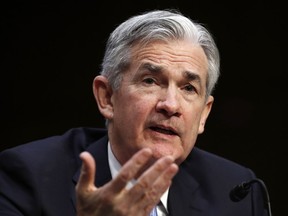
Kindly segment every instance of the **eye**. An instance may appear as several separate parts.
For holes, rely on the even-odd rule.
[[[184,90],[186,90],[188,92],[196,92],[196,88],[192,85],[190,84],[188,84],[184,86]]]
[[[154,84],[156,82],[153,78],[149,77],[147,79],[146,77],[143,81],[144,83],[149,84]]]

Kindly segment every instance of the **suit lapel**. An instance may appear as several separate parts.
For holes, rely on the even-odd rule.
[[[195,177],[198,173],[193,173],[193,166],[189,162],[185,161],[180,167],[179,171],[174,178],[171,186],[169,191],[168,200],[168,206],[169,216],[176,216],[183,215],[187,216],[191,215],[195,216],[199,216],[203,215],[208,206],[208,202],[203,195],[203,192],[199,183]]]

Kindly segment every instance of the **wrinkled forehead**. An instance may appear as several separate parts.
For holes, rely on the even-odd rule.
[[[140,43],[133,46],[130,53],[130,59],[132,64],[142,64],[148,61],[160,66],[166,67],[164,66],[185,67],[189,71],[198,71],[206,76],[208,68],[208,61],[203,49],[200,45],[191,42],[186,40],[172,40],[167,42],[158,40],[145,44]]]

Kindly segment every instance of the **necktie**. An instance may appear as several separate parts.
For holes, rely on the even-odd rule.
[[[148,216],[157,216],[157,211],[156,206],[155,206],[150,213],[150,215]]]
[[[156,215],[161,216],[168,216],[168,213],[162,202],[160,201],[157,206],[158,214]]]

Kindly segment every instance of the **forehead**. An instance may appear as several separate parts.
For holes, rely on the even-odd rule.
[[[200,75],[205,77],[207,73],[208,63],[206,56],[203,50],[200,46],[187,41],[171,41],[167,42],[159,41],[154,41],[144,46],[140,44],[135,45],[132,49],[131,55],[132,65],[137,67],[146,62],[153,64],[158,65],[164,68],[174,68],[180,69],[184,71],[194,71]]]

